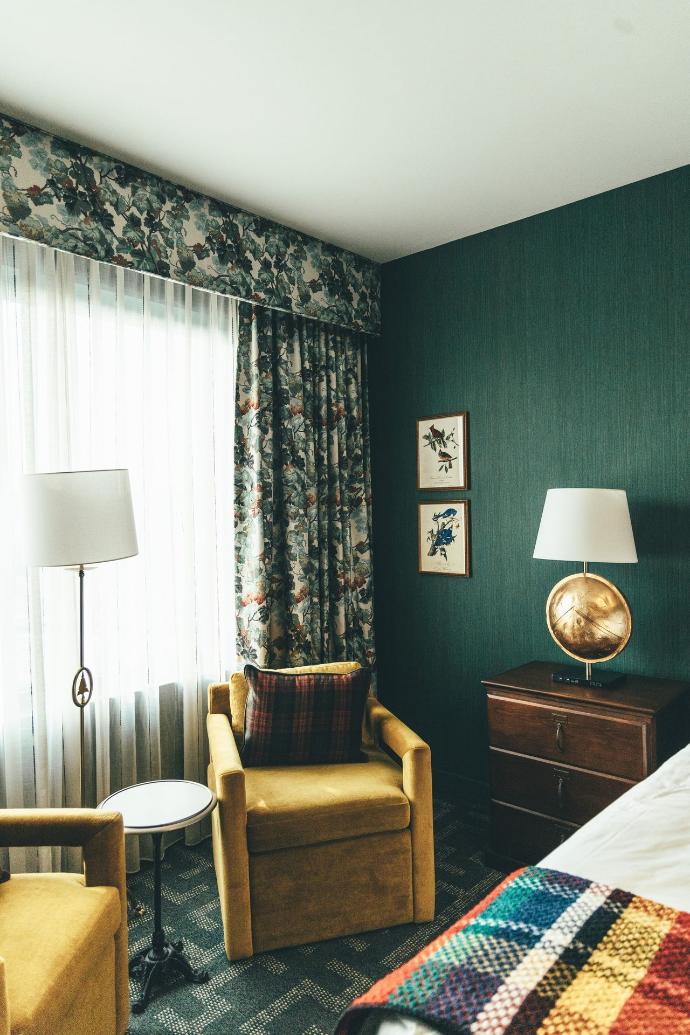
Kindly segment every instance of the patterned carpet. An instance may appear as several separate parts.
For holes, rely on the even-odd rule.
[[[163,866],[163,921],[169,936],[182,937],[193,964],[210,970],[210,981],[203,986],[186,985],[172,988],[152,1001],[143,1015],[131,1017],[130,1032],[135,1035],[216,1033],[226,1035],[330,1035],[338,1016],[353,998],[368,988],[378,978],[405,961],[480,899],[498,882],[502,874],[483,865],[483,835],[472,815],[444,801],[435,802],[437,881],[437,914],[434,922],[424,925],[406,925],[342,939],[264,954],[232,964],[225,957],[210,840],[193,849],[178,845],[168,851]],[[148,865],[130,881],[130,890],[145,906],[145,915],[130,923],[130,954],[145,947],[151,936],[152,868]],[[132,983],[133,998],[138,992]]]

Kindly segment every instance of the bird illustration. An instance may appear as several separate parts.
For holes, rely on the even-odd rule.
[[[438,458],[440,462],[446,464],[450,467],[455,458],[453,457],[447,452],[441,449],[440,449],[438,453]]]
[[[430,426],[429,431],[433,439],[437,441],[444,439],[444,435],[443,431],[436,429],[433,423]]]

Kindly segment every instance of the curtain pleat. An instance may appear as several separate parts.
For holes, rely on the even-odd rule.
[[[239,303],[235,469],[236,601],[239,656],[266,666],[295,665],[325,660],[354,659],[373,666],[375,660],[372,611],[371,498],[366,372],[366,336],[299,317]]]
[[[76,575],[62,570],[28,569],[22,564],[21,531],[14,499],[21,473],[125,466],[130,472],[139,545],[139,557],[90,569],[85,575],[85,661],[94,671],[95,690],[87,712],[87,803],[94,803],[121,786],[162,776],[205,780],[207,753],[204,724],[207,683],[226,677],[235,664],[232,465],[237,304],[229,298],[0,235],[0,481],[3,505],[0,511],[0,672],[0,805],[14,807],[76,805],[79,800],[79,723],[69,690],[78,661],[78,596]],[[12,870],[46,869],[75,861],[54,850],[11,850]],[[127,837],[128,868],[139,862],[137,838]],[[186,835],[191,842],[203,833],[194,828]]]

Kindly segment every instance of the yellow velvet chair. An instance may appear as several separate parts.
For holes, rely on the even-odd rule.
[[[0,846],[70,846],[83,848],[84,873],[16,874],[0,886],[0,1035],[124,1035],[129,1018],[127,915],[123,823],[119,813],[76,809],[48,809],[44,810],[0,810]]]
[[[435,892],[430,748],[371,695],[367,701],[362,748],[369,760],[353,764],[243,768],[239,754],[248,686],[242,673],[234,674],[229,683],[209,686],[208,732],[210,747],[209,784],[219,801],[212,817],[212,838],[227,957],[233,961],[257,952],[322,940],[413,921],[421,922],[433,919]],[[359,667],[357,663],[345,662],[289,669],[293,672],[316,671],[347,672]]]

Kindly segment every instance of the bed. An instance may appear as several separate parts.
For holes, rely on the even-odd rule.
[[[541,866],[614,886],[674,908],[690,913],[690,745],[672,757],[650,777],[635,786],[577,831],[565,842],[541,861]],[[366,1029],[367,1035],[435,1035],[434,1028],[402,1018],[389,1018]]]

